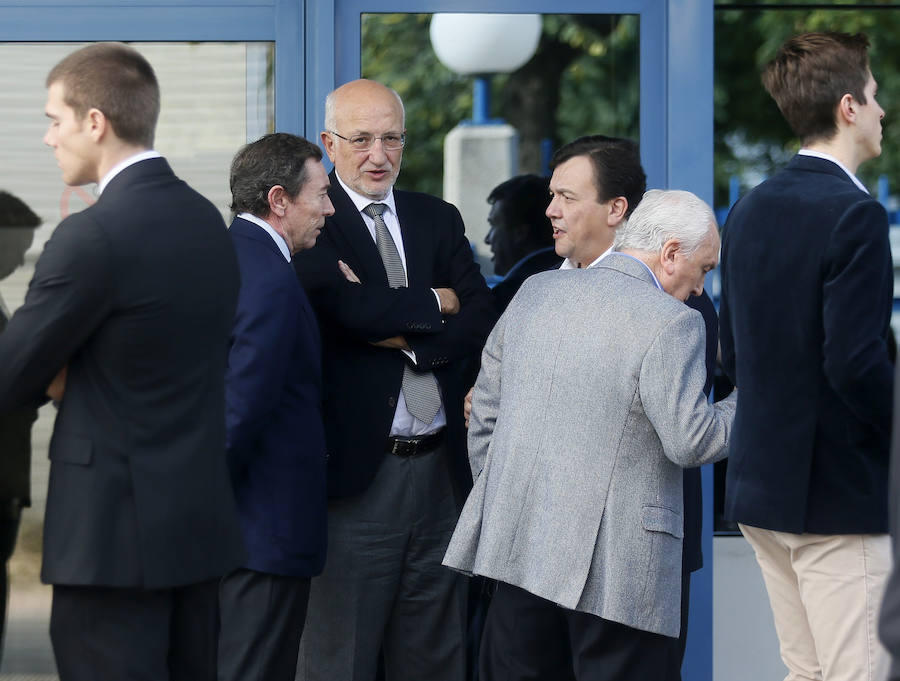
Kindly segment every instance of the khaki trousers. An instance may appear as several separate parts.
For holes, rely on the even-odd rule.
[[[889,535],[837,535],[793,534],[740,525],[740,529],[755,551],[768,592],[780,645],[781,656],[789,671],[784,681],[885,681],[891,659],[877,637],[877,622],[884,587],[892,565]]]

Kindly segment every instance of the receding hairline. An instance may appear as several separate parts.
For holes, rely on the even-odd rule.
[[[370,97],[374,95],[381,97],[391,97],[399,109],[403,127],[405,127],[405,108],[401,97],[397,91],[377,81],[366,79],[359,79],[343,84],[326,95],[325,106],[325,128],[332,131],[337,125],[336,117],[338,107],[346,97]]]

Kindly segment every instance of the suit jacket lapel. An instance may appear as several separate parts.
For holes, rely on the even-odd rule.
[[[431,273],[427,265],[429,251],[427,239],[429,233],[427,228],[423,229],[423,216],[417,214],[411,207],[406,194],[401,191],[394,190],[394,199],[403,240],[403,244],[406,260],[407,279],[409,287],[431,287]]]
[[[356,262],[351,266],[362,281],[367,283],[376,281],[387,286],[388,282],[382,259],[363,219],[353,202],[340,185],[333,169],[330,175],[331,186],[329,190],[329,196],[335,209],[334,215],[328,218],[326,230],[330,231],[329,237],[336,241],[339,253],[351,252],[356,256]]]

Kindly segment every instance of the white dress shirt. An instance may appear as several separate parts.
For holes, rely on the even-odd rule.
[[[798,151],[798,155],[808,156],[818,158],[829,161],[835,164],[847,174],[857,187],[868,194],[870,193],[866,187],[862,183],[844,164],[835,157],[829,154],[822,152],[803,148]]]
[[[336,178],[351,200],[363,219],[373,240],[376,241],[375,220],[362,211],[372,203],[384,203],[387,207],[382,217],[398,250],[405,274],[407,270],[405,251],[392,189],[384,199],[375,201],[356,192],[347,186],[335,171]],[[402,390],[398,398],[390,433],[393,436],[417,436],[435,432],[446,425],[446,414],[442,403],[431,425],[426,424],[409,413]],[[416,365],[415,352],[403,351]],[[439,310],[440,308],[440,298],[435,294]]]
[[[291,255],[286,242],[282,236],[277,232],[264,220],[250,213],[242,212],[237,217],[253,223],[257,225],[267,232],[288,262],[291,262]]]
[[[562,270],[575,269],[579,269],[575,263],[568,258],[566,258],[560,266],[559,269]],[[603,252],[600,256],[589,265],[588,264],[588,268],[596,266],[598,263],[610,253],[612,252],[612,245],[607,250]]]
[[[161,157],[159,153],[153,150],[147,150],[127,158],[112,167],[103,177],[98,184],[97,189],[97,195],[101,194],[106,187],[113,178],[126,168],[141,161]]]

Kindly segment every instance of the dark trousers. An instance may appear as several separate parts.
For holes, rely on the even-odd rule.
[[[690,595],[691,572],[683,564],[682,577],[681,606],[681,627],[679,637],[675,639],[670,639],[670,654],[671,660],[667,676],[667,681],[681,681],[681,668],[685,654],[688,630]]]
[[[310,578],[274,575],[241,568],[223,578],[219,588],[221,624],[218,653],[218,681],[293,681],[295,677],[299,646],[305,620],[310,587]]]
[[[360,496],[329,502],[327,561],[323,574],[312,580],[308,614],[301,643],[297,677],[299,681],[373,681],[376,677],[379,653],[383,652],[386,681],[464,681],[465,578],[440,564],[459,516],[442,445],[433,452],[408,458],[386,455],[372,484]]]
[[[216,681],[216,653],[218,630],[218,579],[196,584],[161,590],[83,586],[54,585],[50,631],[60,681]]]
[[[14,507],[8,500],[0,500],[0,528],[0,561],[2,561],[2,569],[0,569],[0,609],[0,648],[0,664],[2,664],[2,658],[9,592],[8,569],[8,562],[14,551],[20,522],[21,510],[16,502]],[[2,509],[8,507],[8,512],[4,513]]]
[[[482,642],[479,670],[481,681],[661,681],[665,679],[670,662],[671,638],[636,629],[589,614],[566,609],[517,587],[501,582],[491,602]]]

